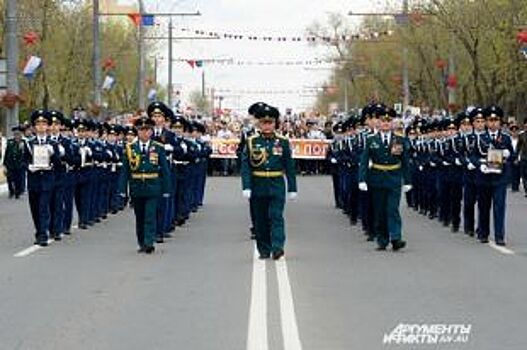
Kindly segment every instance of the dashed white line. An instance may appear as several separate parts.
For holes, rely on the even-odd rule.
[[[247,342],[247,350],[268,350],[267,319],[267,295],[266,272],[266,265],[265,260],[259,260],[257,251],[255,249],[253,261],[253,267],[251,293],[251,297],[249,317],[249,322]]]
[[[15,254],[14,253],[14,257],[25,257],[30,255],[39,250],[43,248],[42,246],[38,245],[35,244],[35,245],[29,247]],[[48,245],[55,241],[51,239],[49,240],[48,241]]]
[[[491,248],[503,254],[508,255],[515,255],[515,252],[510,249],[507,248],[502,246],[498,246],[494,241],[490,241],[488,244]]]
[[[292,293],[288,274],[287,265],[285,258],[283,258],[276,262],[276,266],[280,304],[281,321],[284,346],[284,350],[301,350],[302,347],[299,335]]]

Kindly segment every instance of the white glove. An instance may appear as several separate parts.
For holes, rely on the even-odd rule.
[[[360,182],[358,186],[360,191],[368,191],[368,186],[366,182]]]
[[[429,166],[436,167],[436,163],[432,162],[428,163],[431,165]]]
[[[335,158],[331,158],[331,163],[333,164],[337,164],[337,160]]]
[[[368,163],[368,167],[370,170],[373,166],[373,161],[371,160],[370,159]]]
[[[296,192],[290,192],[289,191],[288,196],[291,201],[295,201],[298,197],[298,193]]]
[[[485,174],[489,173],[488,172],[488,168],[486,164],[482,164],[481,166],[480,164],[480,171]]]
[[[443,161],[442,164],[444,166],[450,166],[450,163],[449,163],[445,161]]]
[[[45,145],[47,150],[50,156],[51,155],[55,152],[54,151],[53,146],[48,144],[46,145]]]
[[[169,198],[170,197],[170,193],[163,193],[162,197],[165,198]]]
[[[182,148],[184,153],[187,153],[188,147],[186,143],[182,141],[180,144],[181,148]]]
[[[473,164],[469,162],[467,166],[467,169],[471,171],[476,169],[476,168]]]
[[[412,191],[413,186],[411,185],[403,185],[403,189],[402,187],[404,193],[406,193],[410,191],[411,189]]]
[[[127,197],[126,196],[126,194],[124,193],[119,193],[119,196],[123,198]]]
[[[60,155],[62,158],[65,154],[65,148],[60,144],[58,146]]]
[[[510,157],[510,151],[506,149],[504,150],[503,151],[503,157],[506,159]]]
[[[458,166],[462,166],[462,164],[459,158],[456,158],[455,160],[455,164]]]
[[[421,164],[419,167],[419,171],[423,171],[424,169],[424,168]]]
[[[112,157],[113,155],[114,154],[110,151],[112,150],[106,150],[106,154],[107,154]]]
[[[169,144],[165,144],[164,147],[165,151],[170,152],[172,152],[174,150],[173,146]]]
[[[87,156],[91,156],[92,155],[92,151],[90,147],[86,146],[85,146],[81,148],[85,150],[84,151]]]
[[[251,198],[251,190],[243,190],[242,194],[244,198],[249,199]]]

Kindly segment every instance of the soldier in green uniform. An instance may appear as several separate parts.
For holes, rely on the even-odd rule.
[[[279,118],[279,111],[273,107],[267,105],[255,111],[254,115],[258,122],[260,134],[248,138],[247,143],[242,154],[241,168],[243,193],[244,197],[250,199],[253,207],[253,216],[257,247],[261,259],[266,259],[272,257],[276,261],[284,255],[285,233],[283,213],[285,204],[286,186],[284,175],[287,180],[287,191],[291,200],[295,200],[297,196],[295,166],[289,141],[288,139],[276,133],[277,122]]]
[[[136,233],[139,246],[138,252],[150,254],[154,252],[154,241],[156,233],[157,217],[157,204],[160,197],[169,197],[171,180],[168,163],[163,145],[150,139],[153,132],[154,122],[146,117],[142,117],[134,123],[138,133],[138,138],[135,142],[127,144],[124,153],[123,168],[119,186],[121,196],[125,196],[127,183],[129,183],[130,195],[134,204],[134,211],[136,218]]]
[[[4,164],[9,192],[9,198],[15,197],[17,200],[24,191],[25,183],[24,185],[25,178],[24,173],[28,165],[24,163],[26,148],[26,144],[22,136],[22,130],[20,126],[12,129],[14,134],[13,138],[9,139],[7,142],[4,158]]]
[[[377,106],[376,114],[380,116],[379,132],[368,137],[361,159],[359,173],[359,189],[363,191],[371,191],[373,203],[373,233],[377,238],[378,250],[385,250],[391,241],[394,252],[404,247],[407,243],[401,239],[401,219],[399,211],[399,207],[401,196],[401,186],[406,193],[412,188],[411,184],[409,164],[409,140],[395,134],[392,127],[392,120],[395,115],[395,110],[388,110],[383,106]]]

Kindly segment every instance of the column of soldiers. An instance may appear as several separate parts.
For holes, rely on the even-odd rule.
[[[124,209],[131,201],[128,187],[120,188],[124,175],[127,146],[137,142],[138,128],[97,122],[89,119],[69,119],[60,111],[38,109],[30,115],[31,125],[22,125],[14,129],[14,137],[8,141],[4,162],[9,185],[10,197],[19,198],[27,190],[30,210],[35,228],[35,244],[46,247],[50,240],[60,241],[63,235],[71,235],[75,207],[77,214],[78,229],[84,230],[108,218],[108,214],[116,214]],[[206,131],[203,125],[188,121],[180,115],[175,115],[167,106],[154,102],[148,109],[153,131],[151,137],[154,142],[159,143],[167,155],[170,187],[169,195],[156,203],[156,241],[160,243],[178,226],[183,225],[189,218],[191,212],[196,212],[203,204],[207,160],[212,150],[201,138]]]
[[[519,178],[524,168],[527,137],[525,131],[519,134],[514,143],[508,130],[502,127],[505,115],[500,107],[493,105],[486,108],[477,107],[459,114],[455,118],[430,121],[418,118],[406,129],[403,136],[393,125],[390,134],[399,139],[402,146],[401,156],[394,156],[393,140],[382,144],[383,131],[378,129],[382,124],[386,114],[396,117],[396,112],[381,105],[369,105],[364,108],[360,117],[352,117],[334,125],[335,139],[331,145],[327,157],[331,165],[336,207],[349,216],[352,225],[356,225],[361,220],[363,230],[369,241],[377,240],[379,249],[383,250],[387,244],[385,227],[379,227],[378,207],[383,205],[372,188],[393,187],[400,193],[405,192],[408,206],[431,220],[438,220],[455,234],[462,229],[467,236],[476,236],[481,243],[488,243],[492,231],[496,245],[506,246],[505,227],[507,186],[511,181],[511,172],[517,165]],[[388,213],[384,213],[388,218],[381,217],[381,222],[387,220],[390,240],[400,241],[398,218],[391,220]],[[375,159],[364,157],[366,153],[378,154]],[[401,168],[402,176],[391,177]],[[493,231],[490,226],[492,212]],[[527,180],[523,177],[524,187]],[[393,248],[400,247],[398,242]],[[382,181],[375,183],[382,176]]]

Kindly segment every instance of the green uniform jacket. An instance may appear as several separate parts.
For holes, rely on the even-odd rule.
[[[390,143],[387,148],[383,144],[380,133],[367,137],[365,148],[362,154],[359,171],[359,182],[367,182],[369,186],[381,188],[400,188],[404,184],[411,184],[409,166],[409,153],[410,145],[407,139],[392,133]],[[396,167],[400,165],[396,170],[381,170],[375,168],[379,166],[388,168],[391,166]],[[373,166],[370,167],[370,160]]]
[[[18,143],[13,139],[7,141],[5,154],[4,159],[4,166],[8,171],[13,170],[19,169],[24,167],[25,149],[26,151],[25,143],[23,140]]]
[[[249,138],[242,154],[241,168],[242,182],[242,186],[244,190],[251,190],[253,196],[285,196],[285,182],[283,176],[255,176],[253,172],[261,172],[270,174],[283,172],[287,179],[287,192],[297,192],[295,165],[293,158],[289,140],[282,136],[276,134],[271,137],[265,137],[262,135],[256,135]]]
[[[119,184],[120,193],[125,193],[127,182],[129,182],[131,197],[158,197],[162,194],[169,193],[171,185],[169,168],[163,144],[153,141],[149,141],[147,156],[142,156],[139,143],[140,142],[136,141],[125,146],[122,172]]]

